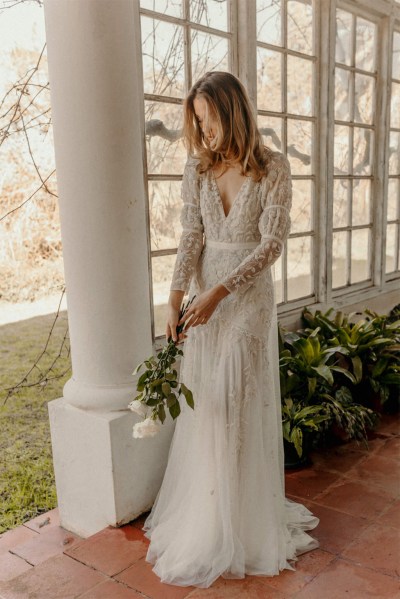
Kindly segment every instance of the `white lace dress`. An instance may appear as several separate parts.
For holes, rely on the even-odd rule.
[[[182,411],[176,422],[163,481],[151,511],[144,524],[145,536],[151,539],[146,558],[162,582],[182,586],[208,587],[221,575],[225,578],[242,578],[247,574],[272,576],[285,568],[294,569],[288,560],[295,560],[297,555],[317,547],[319,543],[305,531],[316,527],[319,521],[306,507],[285,498],[277,335],[277,325],[272,266],[280,254],[290,228],[291,180],[288,160],[280,153],[267,150],[266,174],[258,184],[247,177],[226,216],[215,179],[210,171],[203,175],[197,175],[196,159],[189,159],[185,167],[182,186],[183,205],[181,219],[183,229],[177,256],[171,289],[188,291],[190,297],[220,283],[224,284],[231,293],[220,302],[207,324],[189,328],[181,364],[180,378],[193,392],[195,407],[194,411],[182,400]]]

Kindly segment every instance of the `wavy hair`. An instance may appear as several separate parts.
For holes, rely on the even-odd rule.
[[[241,167],[241,174],[251,176],[255,181],[259,181],[265,173],[265,147],[257,125],[255,113],[247,92],[240,80],[230,73],[219,71],[211,71],[206,73],[193,85],[184,102],[184,115],[183,132],[185,145],[190,155],[199,159],[199,173],[203,173],[209,169],[221,165],[231,165],[239,163]],[[197,118],[194,107],[194,100],[199,97],[203,98],[206,102],[206,109],[205,122],[210,114],[216,121],[217,132],[213,142],[212,147],[204,135]]]

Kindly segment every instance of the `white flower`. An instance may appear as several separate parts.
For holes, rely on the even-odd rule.
[[[142,402],[138,400],[132,400],[128,405],[129,409],[141,416],[142,417],[146,417],[147,415],[147,406]]]
[[[137,423],[133,426],[133,432],[132,437],[137,438],[152,437],[156,435],[160,429],[161,423],[159,420],[154,420],[150,418],[146,418],[144,421]]]

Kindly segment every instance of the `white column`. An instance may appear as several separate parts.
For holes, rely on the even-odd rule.
[[[54,138],[73,375],[64,388],[64,397],[49,403],[49,411],[58,500],[62,526],[85,537],[108,525],[118,525],[131,519],[150,507],[161,482],[171,434],[170,422],[158,438],[138,440],[132,438],[131,429],[137,418],[126,406],[134,395],[134,378],[131,374],[136,364],[152,353],[149,283],[149,261],[143,168],[143,129],[140,116],[143,109],[138,0],[45,0],[44,4]]]

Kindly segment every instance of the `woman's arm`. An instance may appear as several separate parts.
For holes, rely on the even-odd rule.
[[[188,290],[192,276],[200,255],[203,245],[203,224],[200,209],[199,184],[195,160],[189,159],[185,165],[182,183],[181,194],[183,202],[180,218],[182,229],[170,290],[166,328],[165,334],[167,339],[172,336],[173,340],[177,341],[176,327],[178,323],[180,308],[184,295]],[[179,341],[185,337],[183,333],[179,337]]]

